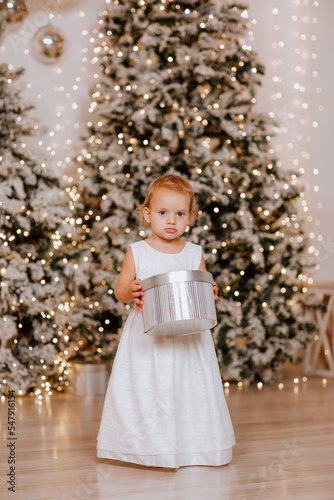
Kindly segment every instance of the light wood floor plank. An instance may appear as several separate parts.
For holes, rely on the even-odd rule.
[[[232,463],[222,467],[188,467],[177,469],[148,468],[96,458],[96,439],[104,398],[75,396],[68,394],[56,394],[39,406],[33,397],[17,398],[16,418],[17,448],[16,494],[7,490],[6,475],[9,471],[7,440],[7,399],[0,403],[1,431],[2,441],[1,458],[0,499],[31,500],[110,500],[194,500],[198,499],[223,500],[280,500],[284,499],[303,500],[334,500],[334,405],[333,390],[334,380],[329,380],[325,387],[319,378],[294,384],[291,375],[281,391],[276,386],[264,386],[261,391],[254,387],[240,389],[231,385],[226,395],[236,435],[237,442]]]

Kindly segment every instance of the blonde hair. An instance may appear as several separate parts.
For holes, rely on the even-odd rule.
[[[143,218],[143,208],[149,208],[154,193],[158,188],[163,188],[182,193],[185,193],[189,195],[189,210],[192,214],[192,217],[188,225],[194,224],[198,210],[197,202],[191,184],[180,176],[166,173],[152,181],[149,185],[147,190],[145,199],[142,205],[137,208],[137,212],[141,214],[141,226],[146,227],[150,226]]]

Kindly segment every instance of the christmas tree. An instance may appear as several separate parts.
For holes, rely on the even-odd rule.
[[[45,159],[45,154],[41,153],[36,139],[41,131],[31,115],[31,105],[25,102],[22,95],[25,86],[21,79],[23,69],[12,70],[5,64],[0,64],[0,285],[0,354],[1,392],[11,389],[23,394],[29,390],[42,387],[46,390],[54,385],[60,387],[64,383],[61,347],[62,330],[69,298],[64,282],[64,265],[59,255],[62,238],[72,227],[64,221],[71,215],[68,204],[60,188],[59,176]]]
[[[149,181],[168,171],[181,175],[192,183],[200,205],[197,223],[188,232],[188,239],[203,246],[208,270],[212,272],[220,288],[220,298],[217,303],[218,324],[213,333],[224,378],[230,380],[273,381],[286,357],[297,362],[297,351],[306,345],[314,326],[306,320],[304,312],[306,284],[305,268],[312,264],[307,251],[307,240],[297,213],[299,194],[296,172],[283,171],[270,143],[275,127],[268,117],[254,112],[255,95],[264,70],[247,41],[247,8],[240,2],[221,3],[210,0],[114,0],[100,19],[100,45],[95,49],[103,75],[92,91],[87,141],[77,159],[79,181],[70,191],[77,211],[77,245],[79,264],[85,278],[77,282],[77,305],[73,309],[77,317],[68,326],[77,333],[76,348],[80,342],[92,352],[106,355],[112,351],[128,305],[119,304],[113,298],[113,287],[129,244],[150,234],[140,228],[134,210],[143,201]],[[90,317],[90,332],[71,327],[82,314],[81,326]]]

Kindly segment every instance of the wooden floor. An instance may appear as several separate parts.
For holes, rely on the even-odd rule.
[[[96,439],[104,398],[75,396],[68,394],[56,394],[45,401],[43,405],[37,405],[34,397],[18,398],[16,410],[16,494],[7,490],[8,458],[10,448],[6,448],[7,439],[8,399],[0,403],[1,418],[0,499],[49,500],[110,500],[194,500],[199,499],[220,500],[291,499],[334,500],[334,414],[333,379],[323,386],[322,379],[311,379],[295,384],[291,375],[286,375],[283,391],[278,389],[277,384],[272,387],[265,386],[260,390],[254,387],[240,389],[236,386],[230,386],[226,395],[237,439],[233,460],[230,465],[219,467],[186,467],[178,469],[149,468],[96,458]]]

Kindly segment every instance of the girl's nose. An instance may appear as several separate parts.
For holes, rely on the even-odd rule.
[[[168,221],[168,223],[173,224],[175,224],[175,216],[174,216],[171,214],[169,214]]]

